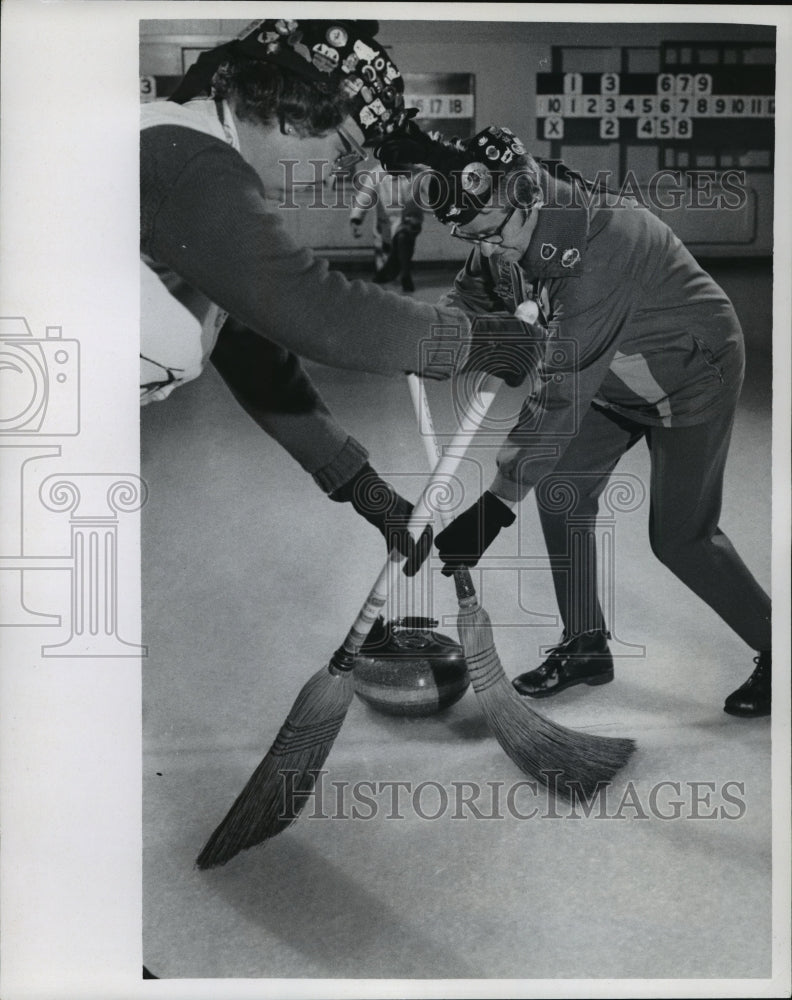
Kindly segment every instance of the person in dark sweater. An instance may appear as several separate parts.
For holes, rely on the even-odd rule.
[[[474,566],[501,531],[516,520],[512,510],[534,487],[565,633],[546,661],[513,681],[520,694],[540,699],[576,684],[604,684],[614,677],[607,627],[599,601],[595,525],[599,498],[620,458],[639,441],[646,441],[651,461],[649,541],[656,556],[723,619],[756,654],[750,679],[726,699],[725,711],[738,717],[770,714],[771,668],[771,602],[719,526],[724,470],[745,363],[742,329],[729,298],[663,222],[634,199],[591,188],[575,171],[538,164],[509,129],[490,128],[464,143],[442,145],[412,129],[410,135],[395,138],[383,158],[398,167],[408,160],[431,167],[445,183],[436,213],[472,251],[444,302],[479,317],[505,311],[544,331],[546,344],[518,421],[498,453],[496,477],[488,490],[436,537],[444,575],[461,565]],[[569,543],[571,522],[578,544]]]
[[[334,421],[300,362],[300,357],[338,367],[388,375],[417,371],[428,378],[447,379],[464,365],[478,336],[478,347],[487,346],[461,310],[414,303],[360,281],[350,282],[289,237],[280,219],[287,175],[283,164],[319,160],[344,168],[363,155],[358,139],[374,144],[401,128],[411,115],[403,105],[403,80],[385,49],[374,40],[376,22],[279,20],[254,21],[238,39],[201,55],[170,100],[143,104],[140,139],[141,253],[141,404],[164,399],[179,385],[198,376],[210,359],[245,410],[301,464],[333,501],[348,502],[408,558],[407,573],[414,573],[431,542],[428,528],[417,545],[403,526],[413,507],[371,468],[366,450]],[[486,366],[487,350],[475,355]],[[496,362],[491,373],[504,374]]]

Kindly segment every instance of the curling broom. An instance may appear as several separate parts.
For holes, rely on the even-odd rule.
[[[326,760],[343,723],[353,696],[353,670],[356,657],[386,601],[390,581],[405,562],[395,549],[387,560],[349,632],[326,666],[320,670],[304,685],[270,749],[198,856],[196,864],[200,870],[225,864],[241,851],[257,845],[281,832],[296,820],[313,789],[316,777]],[[417,537],[431,516],[430,498],[436,488],[445,484],[455,471],[465,450],[482,422],[495,393],[487,393],[484,408],[463,420],[446,455],[440,457],[410,519],[409,528]]]
[[[469,570],[462,568],[453,573],[459,605],[458,628],[472,684],[489,727],[506,753],[523,772],[535,778],[554,793],[568,798],[573,792],[591,797],[601,782],[608,782],[629,759],[635,747],[632,739],[603,737],[567,729],[548,720],[532,709],[516,691],[507,677],[495,647],[491,621],[486,611],[479,603]],[[435,463],[442,451],[435,436],[425,388],[421,379],[416,374],[409,374],[408,382],[419,425],[428,431],[422,435],[430,462]],[[465,408],[465,418],[474,410],[486,410],[486,404],[472,396]],[[453,441],[447,450],[455,448]]]

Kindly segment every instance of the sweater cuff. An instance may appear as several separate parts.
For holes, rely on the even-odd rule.
[[[502,500],[517,503],[521,502],[530,491],[531,486],[522,484],[506,478],[502,473],[497,473],[493,481],[489,491]]]
[[[313,477],[318,486],[326,493],[331,493],[349,481],[362,467],[368,461],[368,451],[350,435],[341,449],[331,462],[314,472]]]
[[[425,379],[444,380],[463,370],[471,350],[473,334],[472,329],[473,317],[455,308],[454,323],[433,325],[430,338],[419,344],[420,362],[416,369]]]

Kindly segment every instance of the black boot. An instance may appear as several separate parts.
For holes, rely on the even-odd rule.
[[[394,280],[397,276],[398,272],[389,267],[387,261],[384,266],[373,275],[372,282],[379,284],[385,284]]]
[[[375,274],[372,279],[374,283],[381,284],[389,283],[399,276],[401,268],[397,247],[395,244],[391,249],[389,255],[384,264]]]
[[[614,676],[613,661],[607,642],[610,637],[609,632],[593,631],[571,637],[563,636],[560,644],[550,650],[550,656],[541,666],[514,679],[512,684],[520,694],[536,698],[547,697],[576,684],[598,685],[610,682]]]
[[[756,717],[769,716],[771,712],[771,651],[764,651],[754,658],[755,668],[752,674],[747,681],[727,698],[723,710],[730,715],[741,717]]]

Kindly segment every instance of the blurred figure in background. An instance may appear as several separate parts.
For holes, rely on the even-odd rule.
[[[403,292],[414,292],[412,265],[417,238],[421,231],[423,223],[423,210],[414,197],[411,177],[403,173],[390,173],[384,175],[374,188],[366,188],[356,194],[350,217],[350,224],[354,238],[360,238],[363,219],[370,210],[374,211],[374,235],[376,272],[372,280],[378,284],[384,284],[399,278]]]

